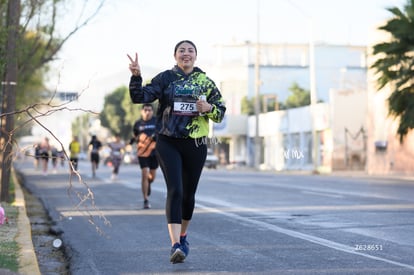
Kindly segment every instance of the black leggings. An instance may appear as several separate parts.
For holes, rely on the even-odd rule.
[[[158,135],[156,150],[158,160],[166,182],[167,188],[166,215],[168,223],[181,224],[182,220],[191,220],[193,214],[195,203],[195,195],[200,176],[204,165],[207,153],[207,146],[202,142],[196,142],[202,139],[195,140],[190,138],[186,139],[173,138],[162,135]]]

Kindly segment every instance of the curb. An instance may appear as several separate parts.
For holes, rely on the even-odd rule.
[[[14,205],[18,207],[18,232],[16,237],[16,241],[20,247],[19,260],[19,273],[24,274],[37,275],[41,275],[38,264],[36,255],[34,250],[32,238],[30,221],[27,215],[25,201],[23,192],[21,188],[20,183],[13,168],[11,175],[12,175],[15,188],[15,201]]]

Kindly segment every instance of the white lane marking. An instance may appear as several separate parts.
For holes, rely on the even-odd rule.
[[[226,178],[210,176],[209,179],[212,180],[238,186],[250,186],[259,185],[273,187],[278,187],[287,189],[304,190],[323,193],[327,192],[344,196],[346,195],[350,196],[371,198],[390,199],[400,199],[397,197],[386,194],[373,193],[371,190],[365,192],[361,191],[355,192],[347,190],[339,190],[332,188],[329,186],[323,187],[319,187],[301,184],[298,183],[297,179],[293,178],[288,180],[285,178],[269,178],[267,177],[260,180],[260,182],[256,182],[255,180],[250,177],[239,177],[235,181],[231,182]],[[364,182],[363,187],[369,187],[370,185]],[[329,181],[325,181],[322,183],[329,183]],[[332,181],[335,179],[331,179]]]
[[[305,190],[311,192],[322,193],[326,193],[328,192],[332,194],[336,194],[340,196],[350,196],[368,198],[392,199],[399,199],[398,197],[380,194],[369,192],[359,191],[357,192],[341,190],[337,190],[329,187],[318,187],[303,185],[289,185],[281,183],[272,182],[266,181],[261,181],[260,183],[252,182],[253,181],[241,183],[235,182],[229,182],[225,180],[221,179],[223,181],[227,184],[239,186],[253,186],[258,185],[270,187],[278,187],[286,189],[291,189],[303,191]]]
[[[300,239],[333,249],[347,253],[357,255],[371,259],[414,270],[414,266],[412,265],[402,263],[384,258],[363,253],[356,251],[354,247],[346,245],[311,235],[287,229],[271,224],[262,221],[254,220],[250,218],[241,216],[234,213],[226,212],[197,203],[196,202],[196,206],[210,212],[212,212],[226,216],[231,218],[237,220],[255,225],[263,228],[269,230],[290,236],[294,238]],[[212,203],[210,199],[204,198],[198,198],[197,201],[204,201],[207,203]],[[234,205],[235,208],[241,209],[242,207]],[[229,206],[230,204],[226,205],[220,205],[223,206]],[[216,203],[218,201],[214,200]]]
[[[342,198],[345,196],[341,195],[331,194],[330,193],[322,192],[306,191],[301,191],[301,193],[306,194],[316,195],[320,196],[336,198]]]

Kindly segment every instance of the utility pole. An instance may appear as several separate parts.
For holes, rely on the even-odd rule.
[[[310,105],[312,122],[312,126],[313,158],[313,172],[316,173],[318,172],[319,162],[320,159],[319,138],[316,127],[316,107],[317,101],[316,82],[316,78],[315,73],[316,75],[315,60],[315,48],[313,36],[313,20],[309,17],[310,24],[309,29],[310,27],[309,34],[309,62],[310,84]]]
[[[14,121],[14,116],[16,96],[17,74],[18,69],[17,64],[17,52],[16,47],[19,30],[20,8],[20,0],[8,0],[7,21],[6,65],[5,70],[4,79],[1,84],[4,86],[2,100],[2,110],[0,140],[0,182],[1,186],[0,193],[0,201],[4,201],[8,202],[10,198],[9,193],[9,185],[12,162],[13,137]]]
[[[257,34],[256,49],[255,72],[255,103],[254,107],[255,113],[255,136],[254,143],[255,147],[254,158],[254,167],[259,169],[261,158],[261,148],[259,132],[259,125],[260,103],[260,87],[261,83],[260,78],[260,0],[257,0]]]

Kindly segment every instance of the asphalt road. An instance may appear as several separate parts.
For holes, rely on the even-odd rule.
[[[164,209],[166,189],[160,170],[152,186],[151,203],[153,209],[142,209],[139,166],[135,165],[121,165],[119,180],[110,181],[110,167],[100,167],[97,180],[90,178],[90,164],[85,161],[80,163],[81,180],[75,177],[70,178],[66,170],[46,176],[34,169],[32,163],[17,163],[18,169],[26,175],[25,186],[43,201],[58,229],[62,231],[63,244],[71,259],[71,273],[75,275],[96,274],[310,274],[414,274],[414,182],[400,179],[347,176],[326,176],[281,174],[266,172],[214,170],[204,169],[196,199],[196,208],[189,232],[190,253],[184,264],[169,264],[170,242],[168,236]]]

